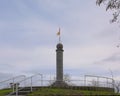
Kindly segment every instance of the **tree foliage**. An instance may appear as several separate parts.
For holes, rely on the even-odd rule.
[[[110,21],[113,22],[119,21],[118,18],[120,14],[120,0],[97,0],[96,3],[96,4],[100,6],[102,4],[104,4],[106,7],[106,12],[108,10],[112,10],[113,12],[113,19]]]
[[[70,82],[70,80],[71,78],[69,74],[64,74],[63,80],[66,81]]]
[[[119,93],[120,91],[120,81],[116,81],[115,83],[116,93]]]

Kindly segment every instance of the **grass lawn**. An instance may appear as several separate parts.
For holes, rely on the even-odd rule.
[[[0,91],[0,96],[4,96],[9,94],[9,93],[13,91],[10,89],[3,89],[1,90]]]
[[[101,91],[86,91],[82,90],[68,89],[53,88],[42,88],[38,90],[27,95],[28,96],[69,96],[73,95],[78,96],[76,95],[80,96],[84,96],[88,95],[86,96],[90,95],[88,96],[93,95],[99,95],[103,96],[104,95],[109,95],[107,96],[112,95],[118,95],[116,94],[112,92],[108,92],[104,91],[105,92]],[[120,96],[120,93],[119,95]]]
[[[38,89],[38,90],[31,93],[26,96],[93,96],[94,95],[101,96],[99,95],[103,96],[107,95],[108,96],[120,96],[120,94],[116,94],[112,92],[102,91],[88,91],[84,90],[70,89],[56,88],[42,88]],[[4,90],[0,90],[0,96],[4,96],[9,94],[9,93],[13,91],[10,89],[2,89]]]

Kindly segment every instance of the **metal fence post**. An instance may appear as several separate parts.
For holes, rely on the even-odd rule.
[[[43,86],[43,75],[41,73],[41,86]]]
[[[84,77],[84,86],[86,86],[86,74]]]
[[[13,92],[15,92],[15,91],[14,88],[15,90],[14,83],[14,78],[13,78],[12,89],[13,87]]]
[[[31,78],[31,93],[32,91],[32,76]]]
[[[16,96],[18,96],[18,84],[16,82],[15,86],[16,84]]]

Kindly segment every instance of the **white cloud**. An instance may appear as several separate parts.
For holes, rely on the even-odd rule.
[[[53,68],[48,65],[54,66],[55,65],[54,62],[55,64],[54,59],[54,50],[49,47],[48,48],[46,47],[37,47],[39,48],[29,49],[22,49],[14,48],[0,49],[0,55],[1,53],[0,57],[1,71],[5,71],[6,69],[7,73],[9,71],[13,72],[16,71],[14,72],[19,71],[19,72],[22,71],[20,72],[27,70],[35,70],[38,66],[40,70],[46,68],[46,69],[49,68]],[[5,64],[6,66],[3,65]],[[12,71],[11,69],[12,67]]]
[[[65,52],[64,53],[64,67],[66,72],[72,70],[73,73],[76,74],[81,71],[81,73],[97,73],[105,75],[109,73],[105,72],[110,68],[115,71],[119,69],[118,67],[119,61],[115,62],[117,66],[114,66],[110,60],[108,64],[96,64],[100,61],[106,58],[111,56],[111,54],[117,53],[120,51],[116,47],[117,43],[118,29],[115,25],[109,23],[109,19],[110,13],[107,14],[104,10],[95,5],[95,0],[91,1],[83,0],[82,1],[76,0],[77,1],[71,0],[56,0],[45,0],[27,1],[29,0],[24,1],[18,1],[10,2],[15,5],[13,6],[14,10],[9,13],[10,17],[14,18],[9,18],[4,13],[4,19],[0,16],[0,46],[1,44],[0,53],[0,58],[1,72],[21,73],[22,72],[41,72],[50,73],[48,72],[54,73],[56,64],[55,59],[55,48],[57,41],[56,32],[58,31],[58,27],[61,27],[61,34]],[[103,63],[108,63],[107,61]],[[12,70],[9,68],[12,67]],[[78,72],[75,72],[76,69]]]

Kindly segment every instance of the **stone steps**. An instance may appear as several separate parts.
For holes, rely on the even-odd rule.
[[[18,91],[18,96],[25,96],[31,92],[31,87],[27,87],[23,88],[19,88],[21,89]],[[9,95],[5,95],[8,96],[16,96],[16,92],[14,92]],[[33,91],[37,90],[39,87],[33,87],[32,90]]]

